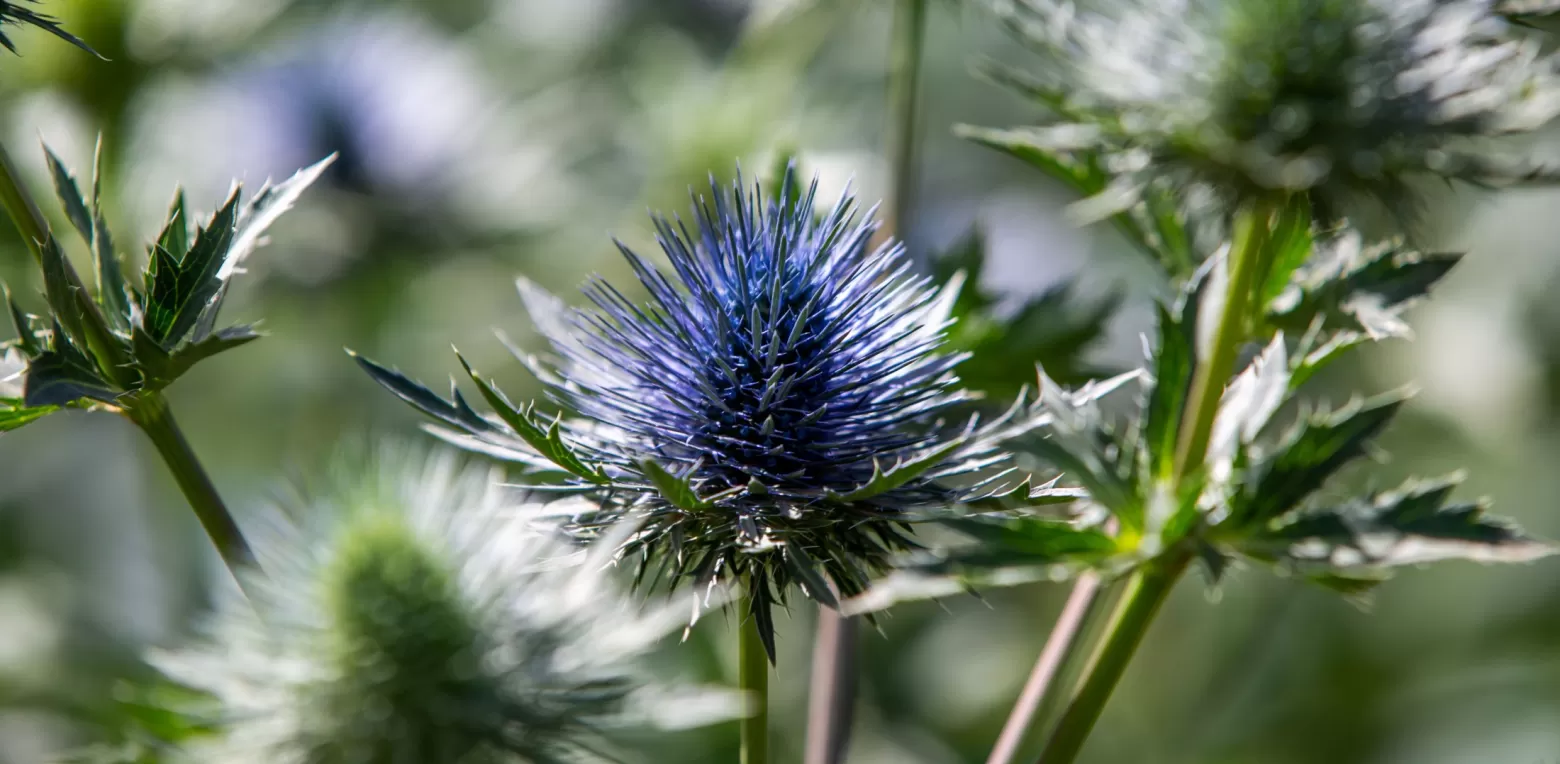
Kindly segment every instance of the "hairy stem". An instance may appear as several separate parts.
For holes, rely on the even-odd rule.
[[[915,186],[914,166],[919,105],[920,77],[929,0],[899,0],[895,13],[890,68],[890,97],[893,120],[890,137],[890,149],[892,197],[888,212],[891,216],[885,229],[895,232],[903,240],[907,229],[906,220],[914,202]]]
[[[147,435],[159,452],[203,527],[228,567],[242,587],[244,580],[243,572],[257,568],[256,559],[233,517],[175,421],[166,401],[160,393],[143,392],[130,397],[122,412]]]
[[[1079,576],[1042,650],[1038,659],[987,760],[987,764],[1009,764],[1016,761],[1026,741],[1043,730],[1045,720],[1040,711],[1056,697],[1053,689],[1061,678],[1060,671],[1066,659],[1076,654],[1079,641],[1083,636],[1089,615],[1099,607],[1102,593],[1100,577],[1091,571]]]
[[[814,643],[809,699],[807,736],[804,764],[839,764],[844,758],[852,721],[857,680],[857,659],[859,623],[856,618],[842,615],[832,608],[820,605],[818,625]]]
[[[740,612],[744,614],[739,629],[739,686],[748,696],[750,714],[741,721],[741,764],[768,764],[768,695],[769,663],[758,628],[758,620],[751,615],[748,601],[743,601]]]
[[[1177,483],[1202,466],[1218,407],[1242,346],[1249,333],[1249,308],[1257,274],[1265,270],[1264,262],[1272,214],[1275,208],[1271,203],[1258,201],[1236,214],[1234,225],[1234,234],[1228,257],[1229,278],[1227,292],[1207,357],[1198,365],[1179,439],[1175,462]]]
[[[1040,758],[1040,764],[1071,764],[1082,748],[1110,696],[1147,631],[1150,624],[1187,565],[1190,558],[1184,554],[1150,563],[1132,575],[1087,676],[1069,704]]]

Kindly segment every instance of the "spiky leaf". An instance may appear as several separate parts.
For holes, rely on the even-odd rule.
[[[597,485],[609,485],[611,481],[598,466],[589,464],[582,460],[562,438],[560,421],[556,420],[545,428],[534,419],[534,410],[529,407],[523,411],[514,406],[489,382],[481,377],[464,359],[457,354],[459,360],[468,375],[478,387],[481,394],[499,417],[507,424],[531,447],[558,466],[575,475]]]
[[[881,463],[875,462],[873,472],[869,480],[851,491],[839,493],[826,489],[825,494],[830,500],[849,503],[867,500],[898,488],[921,476],[933,467],[942,463],[945,458],[963,445],[964,440],[953,440],[919,454],[900,460],[885,470]]]
[[[177,345],[195,325],[208,304],[218,293],[223,283],[219,275],[225,266],[233,243],[240,194],[236,189],[211,220],[198,234],[193,244],[181,259],[162,242],[154,251],[153,268],[148,271],[145,304],[143,308],[145,328],[150,336],[168,349]],[[178,237],[172,236],[172,243],[176,245]]]
[[[1486,562],[1522,562],[1539,558],[1556,552],[1554,546],[1532,539],[1507,520],[1486,515],[1484,504],[1451,501],[1458,477],[1425,481],[1413,480],[1392,491],[1379,492],[1339,506],[1301,511],[1277,520],[1236,546],[1240,551],[1257,559],[1292,566],[1307,572],[1358,577],[1358,571],[1381,571],[1389,568],[1452,559]]]
[[[41,354],[28,363],[24,388],[24,404],[30,407],[61,405],[84,398],[108,402],[112,402],[119,393],[111,383],[103,379],[89,359],[65,342],[61,342],[57,347]]]
[[[1453,253],[1422,254],[1394,242],[1366,247],[1353,232],[1336,236],[1319,249],[1314,263],[1274,300],[1269,313],[1269,322],[1298,336],[1319,321],[1325,329],[1361,332],[1376,339],[1405,336],[1410,332],[1400,316],[1452,270],[1464,255]]]

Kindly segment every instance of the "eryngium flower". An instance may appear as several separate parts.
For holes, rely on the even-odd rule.
[[[494,470],[466,468],[448,454],[433,456],[387,449],[364,471],[347,470],[330,490],[281,509],[297,517],[253,538],[267,575],[252,580],[253,606],[235,593],[216,613],[201,645],[153,657],[170,678],[217,698],[222,738],[207,749],[190,751],[193,760],[233,764],[551,763],[597,761],[600,728],[622,720],[644,701],[632,661],[681,620],[680,614],[640,615],[608,585],[608,553],[589,556],[536,520],[538,507],[515,504]]]
[[[1251,197],[1303,192],[1321,219],[1334,219],[1354,201],[1376,201],[1400,219],[1411,219],[1418,205],[1409,181],[1419,175],[1489,184],[1535,179],[1540,169],[1490,153],[1487,139],[1535,130],[1560,113],[1555,56],[1541,52],[1539,40],[1515,37],[1490,0],[1100,0],[1081,10],[1069,0],[995,0],[1002,15],[1023,37],[1051,54],[1053,68],[1042,82],[999,71],[996,76],[1022,88],[1053,111],[1054,121],[1037,130],[971,132],[973,138],[1008,147],[1021,143],[1068,159],[1100,162],[1115,180],[1084,212],[1102,218],[1128,209],[1154,184],[1179,196],[1210,197],[1221,212]]]
[[[651,299],[642,307],[599,279],[584,289],[594,308],[573,309],[525,281],[520,285],[528,310],[559,356],[553,365],[527,359],[556,402],[579,413],[546,442],[530,413],[514,410],[473,373],[504,420],[478,417],[461,399],[445,403],[397,373],[365,361],[366,369],[394,392],[464,433],[445,432],[450,441],[494,455],[535,463],[534,446],[570,473],[565,487],[589,495],[600,510],[576,517],[576,530],[586,538],[627,518],[642,518],[642,529],[625,546],[646,582],[741,582],[772,658],[771,606],[784,603],[793,583],[824,604],[834,604],[834,592],[854,595],[899,552],[913,547],[907,523],[922,511],[948,506],[962,495],[950,483],[997,461],[992,443],[1013,421],[948,428],[938,417],[966,398],[952,369],[963,357],[938,352],[955,288],[940,293],[915,276],[900,244],[872,245],[876,223],[860,221],[848,194],[826,212],[815,210],[816,183],[804,192],[788,172],[777,198],[712,184],[712,198],[695,200],[695,227],[659,218],[658,239],[672,267],[669,275],[626,248],[622,250]]]
[[[5,34],[5,25],[10,24],[17,25],[26,24],[40,28],[90,53],[97,55],[95,51],[79,38],[65,31],[53,17],[28,9],[20,4],[25,1],[34,3],[38,0],[0,0],[0,45],[14,53],[18,52],[13,41]]]

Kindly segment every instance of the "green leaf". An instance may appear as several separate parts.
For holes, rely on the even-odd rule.
[[[23,399],[10,397],[0,397],[0,432],[4,432],[14,430],[59,410],[59,406],[55,405],[27,406]]]
[[[46,297],[55,318],[69,340],[81,348],[90,347],[87,334],[86,317],[81,309],[78,299],[78,287],[72,283],[68,262],[55,237],[51,236],[41,244],[40,250]]]
[[[818,571],[818,565],[808,553],[796,542],[783,544],[781,551],[782,560],[786,568],[803,587],[807,595],[824,606],[836,609],[840,606],[832,588]]]
[[[675,506],[689,512],[699,512],[713,509],[715,505],[711,502],[698,496],[688,479],[674,475],[652,459],[647,459],[640,462],[641,470],[655,487],[662,497]]]
[[[28,362],[24,388],[24,404],[29,407],[56,406],[85,398],[112,403],[119,394],[111,383],[102,379],[94,365],[83,355],[68,344],[62,342],[57,348],[45,352]]]
[[[234,238],[236,217],[238,213],[239,193],[236,189],[222,207],[199,233],[189,251],[170,268],[170,263],[177,253],[161,243],[154,251],[155,274],[150,272],[144,312],[147,333],[166,348],[175,347],[194,326],[212,299],[218,294],[223,282],[219,275],[226,264]]]
[[[248,343],[263,336],[250,326],[237,326],[221,330],[201,340],[183,345],[172,353],[168,353],[138,330],[133,331],[133,338],[136,362],[142,369],[146,389],[160,389],[172,383],[199,362],[223,352]]]
[[[1399,317],[1451,271],[1464,255],[1450,253],[1426,254],[1404,248],[1401,244],[1391,242],[1365,248],[1357,234],[1346,231],[1319,245],[1315,263],[1304,271],[1271,304],[1268,319],[1271,325],[1299,336],[1319,321],[1324,329],[1361,332],[1376,340],[1409,335],[1409,328]]]
[[[1395,490],[1375,493],[1340,506],[1300,511],[1279,519],[1237,546],[1242,552],[1261,560],[1292,566],[1308,573],[1359,577],[1359,572],[1383,571],[1389,568],[1453,559],[1483,562],[1526,562],[1555,553],[1554,546],[1532,539],[1507,520],[1487,515],[1484,504],[1453,502],[1449,499],[1459,480],[1456,476],[1428,481],[1412,480]]]
[[[456,392],[452,395],[452,399],[448,401],[400,372],[378,364],[348,349],[347,354],[378,383],[389,391],[421,412],[443,423],[469,433],[493,434],[500,431],[498,427],[482,417]]]
[[[1311,256],[1314,243],[1311,230],[1313,216],[1307,196],[1303,194],[1291,195],[1269,237],[1269,268],[1264,277],[1258,280],[1258,310],[1263,310],[1288,287],[1295,273]]]
[[[1000,130],[963,125],[955,126],[955,134],[1023,161],[1071,187],[1087,201],[1096,202],[1118,191],[1112,187],[1112,177],[1094,146],[1099,140],[1099,123],[1054,125],[1049,127]],[[1195,268],[1197,258],[1192,249],[1185,216],[1174,199],[1154,189],[1141,189],[1107,205],[1106,216],[1129,241],[1154,259],[1173,276],[1186,278]]]
[[[99,300],[107,317],[119,331],[128,331],[132,323],[132,313],[122,264],[116,251],[101,205],[102,160],[103,144],[100,136],[95,153],[91,203],[92,223],[92,233],[90,240],[99,293]]]
[[[288,179],[274,185],[264,184],[238,217],[234,236],[219,277],[225,281],[242,262],[256,249],[263,244],[266,231],[285,213],[290,210],[305,191],[322,176],[325,171],[336,159],[335,153],[316,163],[300,170]]]
[[[873,473],[867,482],[848,492],[840,493],[826,489],[825,496],[832,501],[844,503],[865,501],[901,487],[943,462],[946,457],[965,444],[963,438],[950,441],[916,455],[902,458],[887,470],[875,459]]]
[[[1308,496],[1319,489],[1344,466],[1364,454],[1369,443],[1386,428],[1406,400],[1401,396],[1388,396],[1347,407],[1335,413],[1315,415],[1299,423],[1271,457],[1261,460],[1248,470],[1244,486],[1231,500],[1230,513],[1224,524],[1237,529],[1268,522],[1294,509]]]
[[[55,188],[64,210],[73,227],[79,232],[89,246],[93,240],[93,223],[92,218],[75,179],[53,151],[45,145],[44,150],[46,155],[47,163]]]
[[[26,357],[31,358],[35,357],[44,351],[33,330],[32,323],[27,314],[23,312],[15,302],[8,287],[0,286],[3,292],[18,339],[17,346]]]
[[[1152,360],[1154,379],[1144,414],[1143,447],[1150,458],[1152,473],[1161,478],[1167,478],[1172,474],[1179,430],[1195,367],[1195,322],[1196,301],[1188,298],[1183,306],[1183,320],[1178,320],[1162,305],[1155,306],[1158,319],[1159,341]]]
[[[532,406],[522,411],[513,406],[497,389],[484,379],[457,353],[457,357],[468,375],[478,387],[482,395],[500,418],[513,429],[516,434],[534,449],[559,467],[591,483],[598,485],[609,485],[612,481],[598,466],[589,464],[576,455],[571,447],[562,440],[560,420],[556,419],[544,430],[535,420]]]
[[[189,249],[189,224],[185,192],[181,188],[176,190],[164,225],[157,239],[157,245],[167,252],[175,263],[182,261]],[[146,287],[148,291],[152,290],[150,279]]]
[[[972,554],[1012,558],[1030,564],[1052,564],[1063,561],[1081,559],[1095,561],[1116,553],[1116,541],[1099,529],[1080,527],[1073,523],[1057,519],[1028,516],[975,516],[945,519],[940,523],[974,539],[980,549]],[[966,555],[958,559],[966,562],[972,558]]]

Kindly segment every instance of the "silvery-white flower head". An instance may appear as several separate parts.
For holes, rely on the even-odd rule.
[[[1486,139],[1536,130],[1560,113],[1556,57],[1541,51],[1539,40],[1517,36],[1492,0],[1096,0],[993,0],[1010,26],[1053,58],[1048,78],[1032,81],[1010,72],[1002,76],[1048,107],[1055,120],[1038,130],[972,132],[977,139],[1010,147],[1021,142],[1064,161],[1098,162],[1114,181],[1087,209],[1101,217],[1127,210],[1154,186],[1184,198],[1192,188],[1216,200],[1224,211],[1252,197],[1305,195],[1320,218],[1331,219],[1360,199],[1378,202],[1399,217],[1410,217],[1417,205],[1409,181],[1419,175],[1487,184],[1533,179],[1542,174],[1536,167],[1491,155]]]
[[[252,581],[253,606],[236,595],[223,604],[198,645],[157,655],[153,662],[172,679],[216,698],[221,738],[193,758],[227,764],[426,764],[587,762],[605,760],[602,728],[628,720],[667,721],[661,709],[651,708],[633,661],[681,620],[681,613],[641,614],[610,587],[607,554],[582,554],[536,520],[536,508],[517,504],[489,469],[464,467],[455,457],[385,449],[362,471],[342,475],[333,487],[287,509],[308,513],[255,538],[265,575]]]

